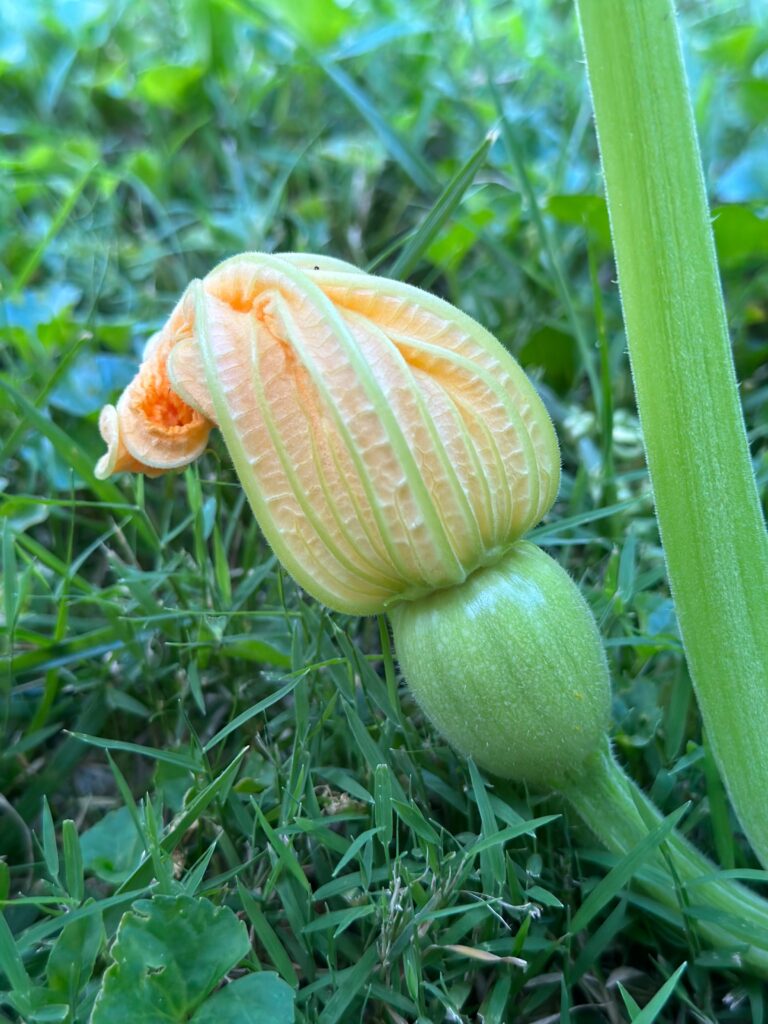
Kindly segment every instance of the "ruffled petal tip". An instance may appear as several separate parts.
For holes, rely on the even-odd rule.
[[[103,480],[118,472],[146,472],[153,476],[158,475],[163,470],[152,470],[142,465],[131,454],[126,447],[121,437],[119,417],[116,407],[111,404],[102,409],[99,419],[99,428],[101,435],[107,446],[107,451],[96,463],[94,474],[97,479]]]
[[[194,392],[197,398],[194,407],[172,388],[168,373],[168,359],[177,342],[175,335],[165,336],[161,333],[151,338],[145,350],[144,359],[136,376],[122,394],[116,406],[106,406],[100,415],[99,428],[108,450],[95,467],[95,476],[102,480],[117,472],[139,472],[151,477],[185,466],[200,456],[206,447],[213,424],[211,402],[207,398],[202,368],[189,357],[183,364],[187,372],[182,375],[193,378],[186,390]]]

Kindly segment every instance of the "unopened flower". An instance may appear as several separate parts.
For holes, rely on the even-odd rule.
[[[462,582],[478,567],[493,564],[552,507],[559,483],[559,454],[551,421],[537,393],[517,363],[485,329],[451,305],[416,288],[362,272],[348,264],[321,256],[244,254],[228,260],[188,288],[165,327],[150,343],[139,372],[115,406],[104,409],[100,425],[110,450],[96,468],[101,477],[124,469],[154,474],[190,463],[203,451],[211,426],[218,425],[262,531],[284,565],[304,588],[333,609],[366,615]]]

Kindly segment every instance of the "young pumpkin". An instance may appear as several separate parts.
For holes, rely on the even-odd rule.
[[[455,307],[414,287],[364,273],[347,263],[316,255],[246,253],[226,261],[188,288],[164,328],[149,344],[138,374],[116,404],[103,411],[100,425],[109,450],[96,467],[99,477],[124,470],[155,474],[190,463],[204,449],[211,427],[218,426],[263,533],[283,564],[305,590],[331,608],[352,615],[389,614],[402,672],[424,711],[451,743],[491,773],[540,787],[561,789],[608,847],[626,854],[660,821],[657,811],[634,791],[610,754],[606,737],[610,699],[609,673],[594,619],[577,587],[563,569],[540,549],[521,539],[553,506],[559,483],[559,454],[553,426],[538,394],[514,359],[486,330]],[[709,881],[696,890],[700,898],[768,935],[768,911],[761,900],[735,884]],[[686,882],[713,872],[712,865],[676,835],[669,845],[676,875]],[[675,885],[667,863],[656,854],[649,886],[656,899],[679,915]],[[702,919],[696,925],[703,936],[721,947],[739,942],[729,930]],[[741,954],[750,966],[768,975],[768,944]]]
[[[185,464],[200,455],[213,424],[219,426],[261,528],[282,562],[306,590],[333,609],[353,614],[390,613],[400,665],[425,712],[454,745],[490,771],[534,784],[556,785],[577,772],[607,728],[609,702],[608,674],[597,631],[579,591],[555,561],[520,539],[550,509],[559,484],[559,453],[552,423],[535,389],[509,354],[488,332],[452,306],[413,287],[362,273],[347,264],[317,256],[246,254],[227,261],[187,290],[164,329],[151,340],[137,376],[116,404],[103,412],[102,429],[110,449],[97,468],[98,475],[125,469],[156,473]]]

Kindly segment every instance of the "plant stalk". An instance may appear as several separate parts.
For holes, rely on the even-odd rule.
[[[732,951],[734,967],[746,966],[763,977],[768,977],[768,901],[729,878],[718,877],[717,868],[677,831],[672,831],[661,850],[654,851],[636,877],[647,893],[675,916],[680,926],[697,934],[715,949]],[[562,793],[584,822],[608,850],[622,857],[629,855],[663,819],[659,811],[626,774],[616,761],[607,742],[593,758],[586,773]]]
[[[714,754],[738,818],[759,859],[768,867],[768,632],[764,615],[768,584],[768,538],[762,518],[739,399],[694,122],[671,0],[576,0],[600,147],[632,371],[669,579],[696,696]]]

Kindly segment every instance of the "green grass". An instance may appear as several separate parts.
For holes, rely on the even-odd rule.
[[[635,412],[574,14],[566,2],[473,3],[471,24],[463,5],[367,0],[348,6],[305,0],[293,6],[247,0],[18,5],[3,0],[0,77],[0,433],[1,633],[0,690],[0,994],[0,1020],[88,1021],[123,914],[126,937],[156,924],[190,971],[206,951],[208,928],[223,929],[210,984],[262,974],[275,1000],[284,996],[272,974],[296,990],[295,1019],[309,1022],[762,1021],[763,984],[735,969],[729,956],[680,933],[632,880],[643,865],[609,857],[558,802],[485,777],[437,738],[400,682],[384,623],[332,615],[304,597],[276,565],[253,520],[219,438],[192,470],[157,480],[95,481],[98,409],[130,379],[143,340],[162,323],[186,284],[226,256],[246,249],[323,251],[432,288],[494,331],[537,380],[559,430],[565,469],[560,499],[536,537],[573,573],[598,618],[613,672],[615,745],[630,773],[668,816],[691,800],[681,828],[727,871],[756,867],[727,804],[693,702],[665,577]],[[759,4],[685,4],[682,18],[737,367],[761,494],[768,483],[768,224],[764,114],[768,24]],[[225,989],[204,998],[196,1020],[280,1020],[220,1007]],[[201,943],[185,940],[172,922],[191,898]],[[106,1003],[93,1020],[118,1019]]]

